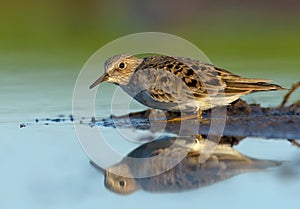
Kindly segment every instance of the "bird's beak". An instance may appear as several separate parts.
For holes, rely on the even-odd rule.
[[[105,72],[101,77],[96,80],[89,88],[90,89],[94,88],[94,87],[103,82],[107,80],[107,75]]]

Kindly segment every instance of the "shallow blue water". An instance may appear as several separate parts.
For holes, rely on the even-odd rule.
[[[0,163],[1,167],[0,182],[0,208],[124,208],[184,208],[188,207],[205,208],[263,208],[267,207],[276,208],[300,208],[299,190],[300,186],[300,176],[299,172],[286,177],[282,174],[285,169],[277,168],[271,169],[266,172],[243,174],[222,182],[203,188],[186,192],[167,194],[140,191],[128,196],[120,196],[109,191],[104,187],[102,174],[88,164],[89,160],[82,149],[77,139],[73,125],[69,123],[60,123],[49,126],[34,122],[35,118],[55,117],[60,114],[68,115],[72,113],[72,96],[74,83],[78,72],[67,70],[52,69],[48,71],[26,70],[15,72],[5,71],[1,72],[0,82],[1,86],[0,91],[1,103],[0,116]],[[251,157],[259,158],[292,161],[291,166],[296,167],[292,162],[300,158],[300,150],[285,141],[265,140],[249,138],[236,147],[241,152]],[[246,98],[251,102],[260,102],[265,105],[278,105],[284,92],[274,92],[265,94],[255,94]],[[123,153],[129,152],[136,144],[121,140],[117,132],[108,127],[106,131],[113,147]],[[109,101],[104,101],[107,95],[102,94],[97,97],[97,114],[104,116],[109,115]],[[285,75],[271,75],[271,77],[281,84],[288,86],[299,79],[296,73]],[[33,124],[21,129],[19,125],[23,122],[29,122]],[[100,91],[109,93],[113,90],[109,85],[105,85],[106,91]],[[260,76],[269,77],[267,72],[260,72]],[[140,105],[132,105],[132,109],[140,108]],[[292,99],[300,98],[298,93]]]

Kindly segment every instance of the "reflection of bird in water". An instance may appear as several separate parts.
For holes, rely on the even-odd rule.
[[[128,154],[129,157],[140,158],[147,158],[151,160],[146,164],[130,164],[126,157],[119,163],[107,169],[105,175],[105,186],[112,191],[121,194],[128,194],[140,189],[153,192],[174,192],[202,187],[208,185],[218,182],[239,174],[246,172],[263,170],[269,167],[279,166],[282,162],[267,160],[260,160],[247,157],[232,148],[228,145],[217,145],[212,155],[203,163],[199,163],[199,158],[203,152],[206,140],[197,140],[193,137],[177,138],[179,139],[166,137],[152,142],[146,143],[142,145]],[[176,166],[160,174],[142,178],[134,178],[133,171],[133,169],[137,169],[134,172],[142,172],[146,173],[155,170],[160,170],[167,163],[177,158],[180,159],[182,153],[188,153]],[[151,156],[155,156],[158,158],[152,160]],[[120,172],[127,176],[118,175]],[[192,148],[187,152],[188,147]],[[176,141],[176,145],[172,144]]]
[[[216,106],[222,106],[230,104],[245,95],[253,92],[275,90],[279,90],[284,89],[278,85],[266,83],[271,80],[261,79],[250,79],[241,77],[230,72],[216,67],[207,63],[182,57],[161,56],[161,55],[147,57],[142,59],[129,55],[116,55],[105,61],[105,73],[90,86],[92,88],[105,81],[119,85],[127,93],[141,103],[152,108],[177,112],[198,112],[198,115],[201,119],[201,111],[210,109]]]

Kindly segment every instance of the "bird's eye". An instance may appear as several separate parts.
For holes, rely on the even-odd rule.
[[[121,69],[125,68],[125,63],[121,62],[119,65],[120,70]]]
[[[123,187],[127,184],[126,183],[124,180],[120,180],[119,183],[120,186]]]

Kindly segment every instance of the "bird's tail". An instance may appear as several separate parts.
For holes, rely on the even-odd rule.
[[[228,90],[229,89],[234,90],[247,91],[252,92],[265,91],[280,90],[284,90],[286,89],[281,86],[276,84],[268,83],[266,82],[270,82],[270,80],[256,79],[238,78],[240,79],[234,80],[226,80]]]
[[[225,92],[230,93],[237,94],[240,92],[241,94],[246,93],[262,91],[282,90],[286,90],[286,89],[279,85],[268,83],[272,81],[273,80],[264,79],[248,78],[244,78],[237,75],[233,74],[228,71],[224,70],[225,69],[215,68],[218,73],[226,83],[226,87]]]
[[[277,167],[280,166],[285,163],[284,161],[268,160],[260,160],[251,158],[251,159],[253,163],[252,169],[253,167],[253,169],[262,170],[273,167]]]

